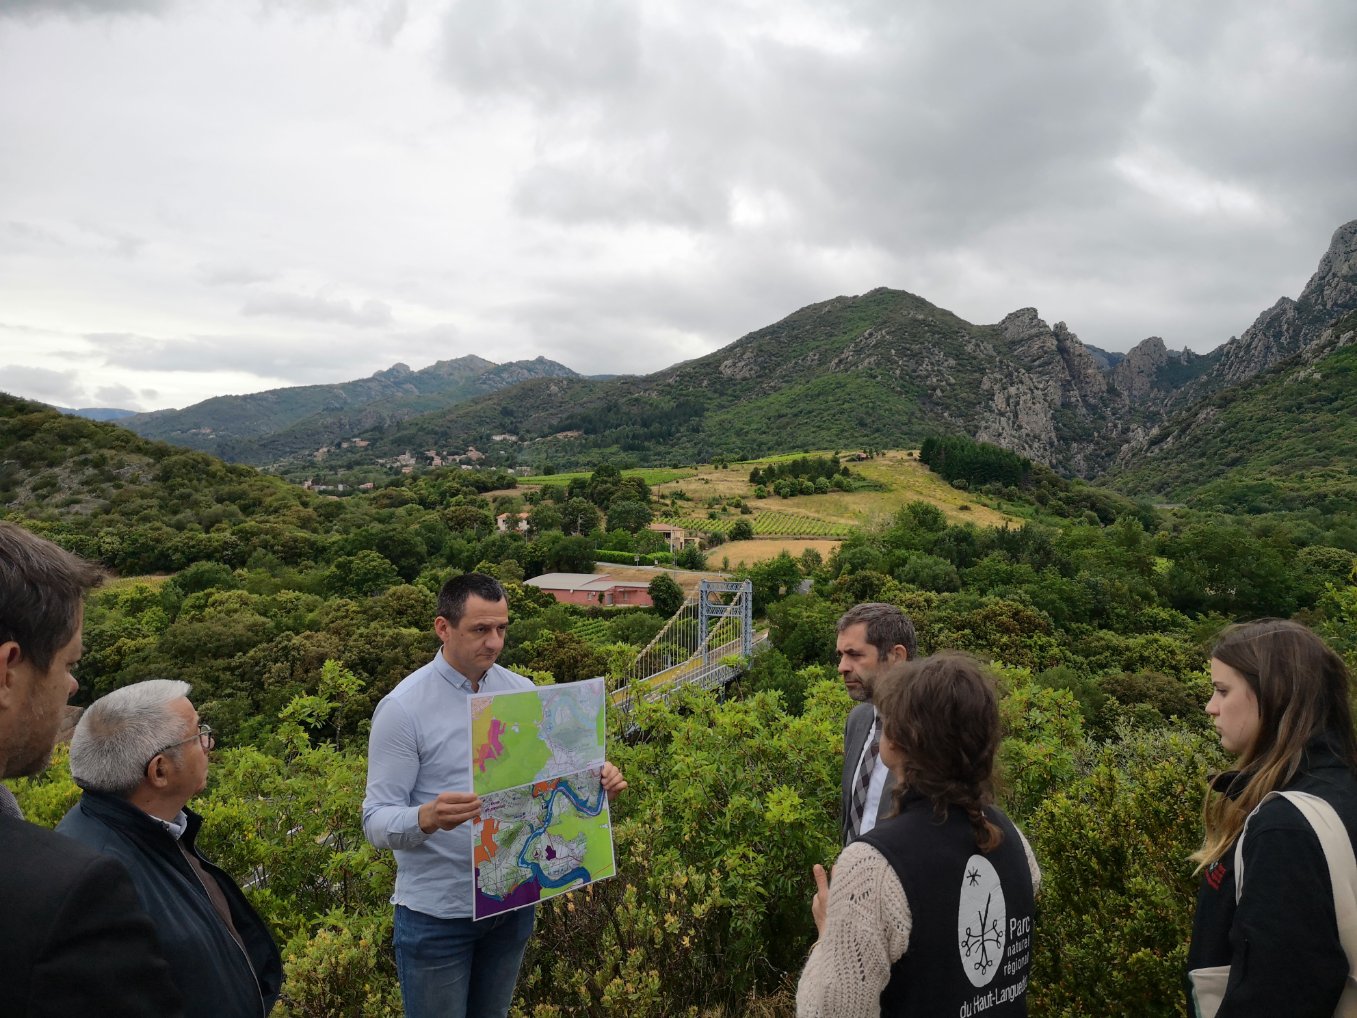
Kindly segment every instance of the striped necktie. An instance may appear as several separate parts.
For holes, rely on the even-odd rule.
[[[849,820],[848,842],[855,840],[860,835],[872,774],[879,756],[880,734],[880,719],[875,717],[854,781]]]

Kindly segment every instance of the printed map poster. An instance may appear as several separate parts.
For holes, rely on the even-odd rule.
[[[478,919],[525,906],[616,874],[608,803],[601,784],[606,725],[606,690],[602,677],[581,682],[469,697],[472,789],[483,801],[480,819],[474,826],[473,876],[475,890],[472,918]]]

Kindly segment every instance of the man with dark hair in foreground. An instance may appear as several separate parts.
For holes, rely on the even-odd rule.
[[[849,696],[857,703],[846,720],[841,796],[843,845],[848,845],[893,812],[894,779],[879,757],[880,722],[872,702],[874,681],[892,665],[914,658],[918,650],[912,621],[896,606],[884,603],[865,603],[854,606],[841,617],[837,625],[838,668]]]
[[[394,936],[399,976],[406,1018],[502,1018],[508,1011],[526,945],[532,931],[535,910],[527,906],[473,922],[472,829],[466,822],[478,816],[482,804],[470,787],[470,738],[467,702],[471,694],[535,688],[531,680],[496,664],[508,626],[508,603],[501,585],[492,577],[471,572],[448,581],[440,592],[434,628],[443,646],[431,662],[405,678],[376,706],[370,735],[368,780],[363,809],[364,832],[374,847],[394,849],[397,865]],[[610,799],[627,786],[616,766],[605,762],[601,782]]]
[[[17,817],[17,808],[0,812],[0,1007],[7,1018],[69,1018],[75,1014],[117,1018],[173,1018],[182,1014],[181,1002],[126,870],[114,860]],[[33,776],[45,769],[70,696],[79,688],[71,672],[80,655],[84,595],[104,578],[97,567],[12,523],[0,522],[0,778]]]

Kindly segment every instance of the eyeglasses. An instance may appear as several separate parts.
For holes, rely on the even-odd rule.
[[[210,751],[215,745],[215,738],[209,725],[205,724],[199,724],[197,734],[167,745],[158,750],[146,763],[147,767],[158,756],[169,750],[196,740],[200,743],[204,751]]]

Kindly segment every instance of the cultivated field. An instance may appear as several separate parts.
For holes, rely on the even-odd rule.
[[[725,469],[699,468],[690,476],[652,486],[655,497],[666,498],[679,490],[690,498],[675,515],[691,520],[693,527],[726,532],[739,515],[735,512],[715,520],[705,520],[704,502],[710,498],[742,497],[754,512],[755,535],[775,535],[767,522],[761,530],[756,518],[762,513],[801,518],[784,520],[788,527],[780,533],[807,536],[835,536],[855,527],[887,520],[907,502],[921,500],[939,507],[953,523],[971,522],[979,526],[1001,526],[1006,522],[1018,523],[1022,521],[993,509],[964,492],[956,490],[917,461],[915,452],[895,449],[873,459],[848,463],[850,470],[887,488],[883,491],[835,492],[784,499],[774,496],[755,500],[748,478],[753,467],[796,457],[782,456],[739,463]],[[808,529],[811,520],[821,522],[822,528]]]
[[[727,561],[729,569],[753,565],[776,557],[784,551],[798,558],[806,549],[814,549],[826,560],[837,549],[841,542],[834,540],[814,539],[768,538],[727,543],[707,551],[708,565],[717,565]]]

